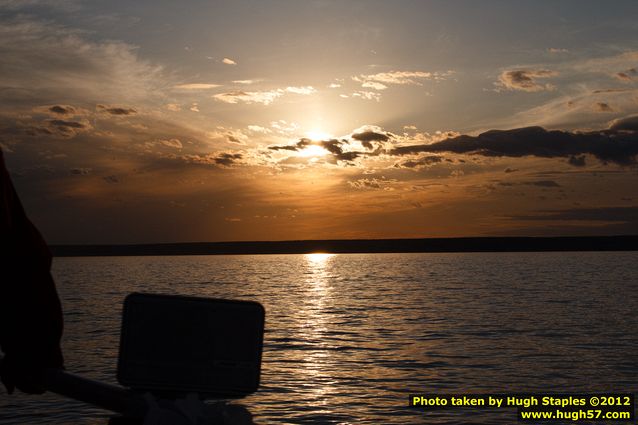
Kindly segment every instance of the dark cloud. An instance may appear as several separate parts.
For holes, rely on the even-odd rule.
[[[433,164],[443,162],[443,157],[435,155],[427,155],[422,157],[408,160],[394,164],[394,168],[409,168],[413,169],[418,168],[423,168],[429,166]]]
[[[214,162],[219,165],[226,166],[224,167],[229,167],[235,164],[238,160],[242,159],[243,155],[240,153],[221,153],[216,157],[214,158]]]
[[[75,136],[80,133],[91,129],[91,126],[86,121],[84,122],[70,120],[56,119],[45,120],[45,125],[36,125],[27,127],[26,133],[29,135],[48,135],[65,137],[67,138]]]
[[[365,131],[360,133],[356,133],[351,135],[352,139],[356,140],[361,142],[364,147],[368,149],[373,149],[374,147],[371,142],[375,141],[384,142],[388,141],[390,139],[390,135],[387,133],[383,133],[369,130],[371,131]]]
[[[512,173],[518,171],[518,169],[509,168],[509,167],[504,170],[505,173]]]
[[[48,120],[48,122],[51,126],[62,129],[62,128],[81,129],[86,128],[86,125],[80,122],[63,120]]]
[[[115,184],[120,182],[119,178],[115,175],[110,175],[108,176],[104,176],[103,179],[106,182],[110,184]]]
[[[630,116],[612,121],[611,125],[610,125],[609,129],[613,131],[627,131],[638,132],[638,115],[633,115],[635,116]]]
[[[279,151],[280,150],[297,151],[300,149],[296,146],[298,145],[279,145],[277,146],[269,146],[268,149]]]
[[[366,155],[366,152],[350,151],[344,151],[343,146],[348,144],[348,140],[329,139],[331,140],[316,141],[306,138],[302,138],[294,145],[277,145],[268,147],[268,149],[275,150],[299,151],[311,145],[320,146],[331,154],[335,159],[348,162],[352,161],[362,155]]]
[[[573,155],[569,157],[568,162],[570,165],[578,167],[582,167],[586,166],[586,159],[585,155],[583,155],[577,156]]]
[[[102,111],[112,115],[122,116],[127,115],[133,115],[137,113],[136,109],[130,108],[115,107],[98,104],[97,108]]]
[[[551,210],[537,211],[537,214],[532,215],[518,216],[512,217],[521,220],[543,220],[552,221],[556,220],[575,221],[598,221],[632,223],[638,226],[638,207],[602,207],[598,208],[585,208],[562,210]]]
[[[76,109],[74,107],[67,105],[53,105],[48,108],[48,111],[61,115],[73,115],[76,113]]]
[[[476,136],[463,135],[430,144],[405,146],[397,147],[386,152],[391,155],[409,155],[425,152],[433,153],[450,152],[461,154],[475,154],[490,157],[513,157],[534,156],[546,158],[568,157],[586,154],[590,154],[604,162],[611,162],[621,165],[635,165],[638,152],[638,131],[633,131],[638,123],[638,118],[633,118],[616,121],[609,130],[585,132],[574,132],[555,130],[549,131],[541,127],[530,127],[507,130],[491,130]],[[617,131],[621,129],[626,131]]]

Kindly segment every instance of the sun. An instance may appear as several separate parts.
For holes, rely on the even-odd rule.
[[[305,133],[305,138],[309,139],[311,143],[307,145],[302,149],[297,152],[297,156],[307,158],[315,158],[324,156],[330,153],[323,147],[322,147],[320,142],[332,139],[334,136],[329,133],[319,129],[313,129]]]
[[[327,140],[334,138],[334,136],[329,133],[319,129],[312,129],[314,130],[307,131],[305,134],[306,137],[314,141],[318,141]]]

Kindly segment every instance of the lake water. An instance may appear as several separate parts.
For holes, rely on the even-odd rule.
[[[408,408],[408,393],[599,392],[638,392],[638,252],[591,252],[587,253],[510,253],[208,256],[55,258],[53,270],[64,307],[66,325],[63,343],[68,371],[114,383],[119,339],[121,303],[128,293],[136,291],[256,300],[265,306],[267,315],[261,386],[256,394],[242,400],[260,423],[321,424],[384,424],[417,423],[440,424],[515,424],[515,410],[479,410],[426,413]],[[41,396],[10,396],[0,390],[0,424],[107,424],[108,412],[48,394]]]

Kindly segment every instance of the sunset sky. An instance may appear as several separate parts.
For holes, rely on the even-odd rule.
[[[205,241],[536,235],[606,235],[638,233],[638,3],[634,1],[188,1],[68,1],[0,0],[0,142],[8,167],[28,213],[50,243],[139,243]]]

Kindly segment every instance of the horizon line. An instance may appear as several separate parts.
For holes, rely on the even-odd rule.
[[[638,251],[638,235],[610,235],[608,236],[495,236],[432,238],[337,239],[323,239],[268,241],[235,241],[140,243],[118,244],[51,244],[50,248],[54,256],[133,256],[156,255],[199,255],[272,254],[343,253],[406,253],[429,252],[511,252],[584,251]]]

